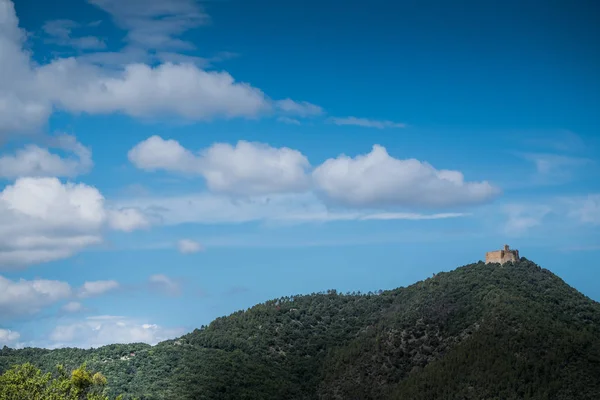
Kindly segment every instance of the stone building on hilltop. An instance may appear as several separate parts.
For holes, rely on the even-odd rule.
[[[504,245],[504,249],[495,251],[487,252],[486,257],[485,264],[493,263],[497,263],[502,264],[508,262],[517,262],[520,258],[518,250],[511,250],[508,245]]]

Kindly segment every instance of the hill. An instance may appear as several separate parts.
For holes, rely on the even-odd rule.
[[[29,361],[46,371],[59,362],[73,369],[85,361],[91,369],[101,371],[109,381],[109,394],[123,393],[145,399],[404,399],[599,399],[600,392],[600,305],[570,287],[557,276],[525,259],[505,265],[477,263],[461,267],[406,287],[374,294],[340,294],[335,291],[276,299],[221,318],[180,338],[149,346],[144,344],[112,345],[90,350],[74,349],[3,349],[0,353],[0,372],[13,364]]]

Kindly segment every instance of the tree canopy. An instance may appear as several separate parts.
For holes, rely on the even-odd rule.
[[[62,365],[58,365],[53,373],[49,372],[45,373],[29,363],[14,366],[0,375],[0,400],[110,400],[103,393],[108,380],[100,372],[92,373],[84,364],[69,373]],[[123,396],[118,396],[115,400],[120,400]]]

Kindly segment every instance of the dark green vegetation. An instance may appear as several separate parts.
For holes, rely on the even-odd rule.
[[[163,342],[153,347],[141,344],[108,346],[93,350],[63,349],[50,351],[41,349],[5,350],[0,351],[0,371],[12,364],[28,361],[45,370],[51,370],[58,362],[73,368],[85,361],[91,369],[102,372],[108,379],[108,395],[123,393],[146,399],[442,399],[600,399],[600,305],[581,294],[550,272],[523,258],[519,263],[505,265],[477,263],[435,276],[410,286],[376,294],[339,294],[335,292],[289,297],[270,301],[216,320],[210,324],[178,339]]]
[[[55,371],[45,373],[28,362],[11,368],[0,375],[0,400],[110,400],[103,393],[107,380],[101,373],[93,373],[84,365],[68,373],[60,364]],[[121,395],[115,400],[122,400]]]

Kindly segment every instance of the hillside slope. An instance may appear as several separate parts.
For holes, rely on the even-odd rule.
[[[599,399],[600,392],[600,305],[581,294],[550,272],[523,258],[516,264],[471,264],[406,287],[375,294],[339,294],[334,292],[288,297],[270,301],[219,319],[178,339],[164,342],[152,347],[144,344],[113,345],[91,350],[69,349],[50,350],[34,349],[12,350],[6,348],[0,352],[0,371],[15,363],[30,361],[44,369],[51,369],[58,361],[73,367],[84,361],[107,376],[111,394],[123,393],[149,399],[477,399]]]

